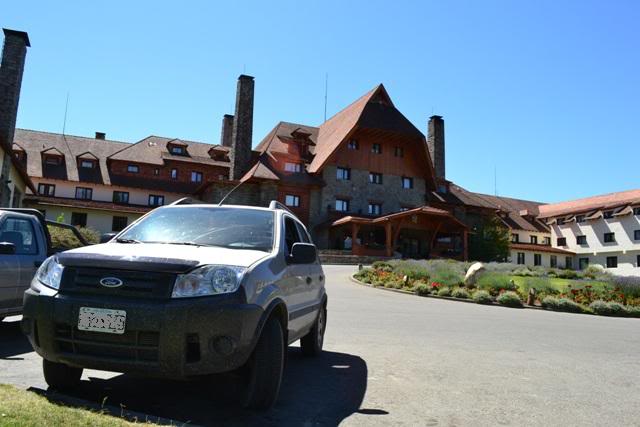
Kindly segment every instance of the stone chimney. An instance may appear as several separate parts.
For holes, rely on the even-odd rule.
[[[106,133],[102,132],[95,132],[95,139],[100,140],[105,140],[106,138]]]
[[[254,91],[254,77],[244,75],[240,75],[238,79],[235,112],[232,129],[230,161],[231,162],[230,175],[230,179],[235,180],[239,180],[249,169],[252,152],[252,137],[253,115]]]
[[[435,115],[430,117],[428,124],[428,130],[427,143],[430,157],[433,165],[436,178],[442,179],[446,179],[445,166],[445,146],[444,123],[442,116]]]
[[[232,136],[233,130],[234,116],[226,113],[223,117],[222,124],[221,138],[220,145],[227,147],[232,147]]]
[[[7,205],[10,197],[8,185],[11,163],[11,148],[13,144],[22,79],[27,49],[30,45],[29,39],[26,32],[3,29],[4,35],[4,41],[0,66],[0,145],[3,149],[4,154],[0,176],[0,206]]]

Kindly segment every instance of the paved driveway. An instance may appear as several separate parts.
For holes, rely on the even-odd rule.
[[[640,425],[640,320],[611,318],[484,306],[416,297],[358,286],[348,281],[352,267],[326,266],[329,297],[329,322],[324,356],[314,360],[301,359],[297,348],[291,348],[280,401],[275,409],[267,415],[250,415],[234,404],[233,379],[222,376],[196,382],[163,382],[94,371],[85,372],[83,385],[74,395],[91,401],[125,405],[129,409],[196,424],[273,425],[470,425]],[[40,373],[40,362],[19,334],[17,321],[0,324],[0,381],[38,389],[46,388]]]

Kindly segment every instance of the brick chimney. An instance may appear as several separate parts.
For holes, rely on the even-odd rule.
[[[8,185],[11,163],[11,148],[13,144],[20,93],[27,48],[30,44],[27,32],[4,29],[4,41],[0,66],[0,143],[4,152],[2,167],[0,173],[0,206],[7,205],[10,197]]]
[[[227,147],[232,147],[232,136],[233,130],[234,116],[226,113],[223,117],[222,123],[221,140],[220,145]]]
[[[433,165],[436,178],[444,179],[446,178],[445,167],[445,146],[444,123],[442,116],[435,115],[430,117],[428,124],[428,130],[427,143],[430,157]]]
[[[244,75],[240,75],[238,79],[235,112],[232,129],[230,161],[231,161],[230,175],[230,179],[235,180],[239,180],[249,169],[252,151],[252,136],[253,114],[254,92],[254,77]]]
[[[95,139],[100,140],[105,140],[106,138],[106,133],[102,132],[95,132]]]

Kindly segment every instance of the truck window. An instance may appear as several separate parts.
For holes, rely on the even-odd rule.
[[[301,242],[295,222],[292,218],[287,216],[285,219],[285,238],[286,248],[287,254],[291,254],[291,251],[294,243]]]
[[[7,218],[0,228],[0,242],[7,242],[15,244],[15,253],[25,255],[36,255],[38,251],[37,243],[32,223],[28,219],[14,218]]]

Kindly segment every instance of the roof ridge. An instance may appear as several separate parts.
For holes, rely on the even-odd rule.
[[[324,121],[318,128],[320,128],[324,124],[332,120],[338,115],[364,99],[364,98],[371,97],[381,86],[384,90],[384,86],[380,83],[370,90],[337,112]],[[362,113],[362,111],[356,120],[357,121]]]
[[[108,142],[131,145],[133,143],[129,142],[109,139],[102,140],[86,136],[75,135],[58,133],[57,132],[45,131],[30,129],[20,128],[16,127],[16,130],[21,130],[21,131],[37,133],[53,135],[65,137],[69,137],[85,139],[91,140],[93,141]]]

